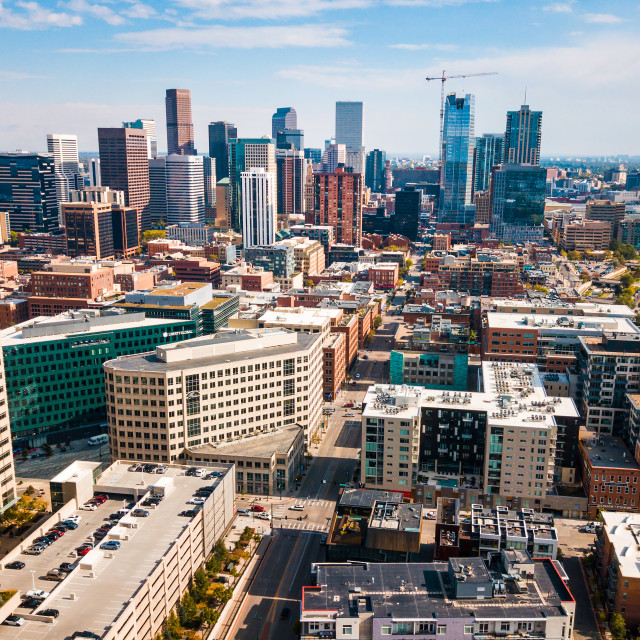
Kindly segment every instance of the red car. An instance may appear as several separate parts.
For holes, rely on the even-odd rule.
[[[99,504],[103,504],[107,499],[107,497],[103,495],[99,494],[95,496],[89,501]]]
[[[265,508],[259,505],[254,505],[251,507],[251,511],[256,512],[264,512],[265,510]]]
[[[89,553],[92,549],[93,548],[89,545],[83,545],[75,549],[78,556],[84,556]]]
[[[354,405],[354,403],[352,402],[348,402],[343,404],[343,408],[352,408]]]

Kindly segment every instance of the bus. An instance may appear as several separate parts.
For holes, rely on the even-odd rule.
[[[94,436],[89,439],[87,443],[90,446],[94,446],[108,443],[109,439],[108,434],[102,434],[100,435]]]

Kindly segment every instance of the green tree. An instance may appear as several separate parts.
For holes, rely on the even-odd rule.
[[[578,251],[569,251],[567,254],[568,259],[572,261],[575,261],[580,260],[581,256],[580,252]]]
[[[15,247],[19,246],[18,245],[18,233],[15,231],[11,230],[10,233],[10,238],[9,242],[10,246]]]
[[[207,607],[205,607],[202,612],[202,621],[206,626],[210,628],[217,623],[220,613],[218,610]]]
[[[45,444],[42,448],[46,456],[49,457],[53,455],[54,453],[53,449],[49,444]]]
[[[609,627],[612,634],[615,640],[625,640],[626,636],[626,624],[623,617],[620,613],[614,613],[611,617],[609,621]]]
[[[373,325],[375,330],[379,329],[383,322],[382,318],[380,316],[376,316],[374,320]]]
[[[631,286],[635,280],[634,276],[629,272],[626,272],[621,276],[619,281],[622,288],[625,289]]]
[[[469,342],[474,345],[477,339],[477,335],[475,331],[476,330],[470,330],[469,337]]]
[[[28,460],[28,450],[25,448],[23,448],[21,452],[21,459],[24,461]]]
[[[406,264],[407,267],[410,268],[412,267],[414,263],[413,262],[411,259],[407,259],[405,264]]]
[[[159,239],[166,238],[166,232],[163,230],[146,230],[141,233],[140,238],[140,246],[145,249],[148,245],[149,241]]]
[[[205,596],[209,584],[209,580],[205,571],[201,567],[196,570],[191,591],[192,596],[196,603],[202,602]]]
[[[181,617],[181,622],[183,626],[194,627],[200,626],[197,620],[198,609],[195,601],[191,594],[187,592],[182,599],[181,607],[184,611],[184,615],[186,619],[186,623],[183,623]]]

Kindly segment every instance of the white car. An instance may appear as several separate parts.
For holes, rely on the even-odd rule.
[[[304,509],[304,505],[300,504],[295,504],[288,509],[290,510],[299,511],[303,511]]]
[[[202,497],[194,497],[188,501],[188,504],[201,505],[205,503],[206,502],[206,498]]]
[[[256,513],[255,516],[256,518],[265,520],[269,521],[271,520],[271,516],[269,513],[265,512],[258,512],[260,513]]]
[[[66,520],[70,521],[76,524],[77,524],[81,521],[82,517],[79,515],[75,514],[73,515],[68,517]]]
[[[82,510],[93,511],[97,510],[97,506],[95,504],[91,503],[85,503],[81,508]]]
[[[26,592],[25,595],[26,598],[33,598],[43,600],[47,598],[51,594],[45,591],[36,589],[33,589]]]
[[[155,472],[157,474],[164,474],[166,471],[167,467],[163,465],[158,465],[160,466],[156,467]]]
[[[208,471],[204,468],[199,468],[194,472],[195,477],[203,477],[207,472]]]
[[[360,379],[360,377],[361,377],[359,373],[356,373],[356,379]]]
[[[4,624],[10,626],[21,626],[25,623],[25,619],[19,616],[15,615],[10,615],[4,620]]]
[[[349,413],[345,413],[345,417],[355,417],[356,414],[352,412],[347,412]]]

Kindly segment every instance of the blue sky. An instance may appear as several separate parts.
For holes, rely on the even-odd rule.
[[[196,145],[201,153],[206,151],[207,122],[223,119],[237,123],[240,136],[254,137],[270,133],[270,117],[277,106],[295,106],[307,146],[321,146],[324,139],[333,135],[335,100],[363,100],[365,104],[365,144],[395,153],[437,153],[440,83],[425,83],[425,75],[438,75],[444,67],[451,74],[496,71],[498,76],[449,81],[447,90],[476,94],[476,133],[503,131],[506,111],[520,106],[526,86],[529,105],[544,112],[542,155],[640,153],[638,106],[640,99],[640,4],[634,0],[297,0],[0,0],[0,149],[44,150],[47,133],[77,133],[81,150],[97,150],[97,128],[143,117],[157,120],[160,150],[165,150],[164,90],[173,87],[191,89]]]

